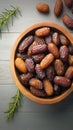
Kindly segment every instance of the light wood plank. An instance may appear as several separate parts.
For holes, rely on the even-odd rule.
[[[53,11],[54,9],[54,7],[56,0],[52,1],[54,0],[49,1],[51,0],[45,0],[46,3],[49,4],[50,12],[48,15],[46,15],[39,13],[36,9],[36,5],[40,2],[44,2],[44,0],[39,0],[41,1],[37,0],[30,0],[28,3],[28,0],[25,0],[24,2],[24,0],[16,2],[16,0],[7,0],[7,2],[4,1],[6,0],[2,0],[0,3],[0,11],[3,11],[4,8],[8,8],[9,10],[10,6],[9,5],[19,6],[22,14],[22,17],[18,16],[19,17],[15,19],[14,17],[14,24],[15,25],[11,26],[11,23],[9,27],[10,32],[21,32],[26,28],[31,25],[37,22],[46,21],[51,21],[59,24],[65,27],[62,21],[62,17],[58,18],[56,18]],[[65,12],[71,15],[72,17],[72,14],[70,10],[65,7],[67,6],[64,6],[63,13],[64,14]],[[6,28],[4,31],[8,32],[7,31]]]
[[[13,84],[13,82],[10,70],[10,62],[8,61],[1,61],[0,64],[0,84],[2,85],[3,84],[7,84],[5,85],[9,84]]]
[[[49,4],[50,9],[50,13],[47,15],[42,14],[37,11],[35,7],[36,7],[36,4],[40,2],[44,2],[44,0],[21,0],[1,0],[0,3],[0,13],[5,8],[9,9],[10,7],[10,5],[19,6],[22,14],[22,18],[21,16],[18,16],[18,18],[14,18],[14,22],[13,27],[10,22],[9,25],[9,32],[5,29],[7,28],[4,29],[2,35],[2,39],[0,39],[0,129],[3,130],[7,129],[8,130],[19,130],[23,129],[28,130],[41,130],[39,129],[46,130],[72,130],[73,128],[73,94],[72,94],[66,98],[66,99],[59,103],[51,105],[44,105],[38,104],[28,99],[27,97],[23,96],[22,101],[22,105],[19,109],[19,110],[18,114],[17,112],[14,119],[10,121],[6,121],[4,111],[6,111],[8,107],[8,103],[9,103],[12,96],[14,96],[17,90],[17,87],[14,82],[11,75],[10,70],[10,58],[11,50],[15,42],[15,41],[20,34],[25,29],[29,26],[35,23],[43,21],[51,21],[59,24],[66,28],[68,30],[64,25],[62,22],[62,17],[58,18],[55,17],[53,12],[54,6],[56,0],[45,0],[45,2]],[[63,15],[65,12],[67,13],[72,17],[71,11],[68,8],[67,10],[66,5],[63,10]],[[73,33],[73,31],[69,30],[71,33],[72,35]]]
[[[20,33],[3,33],[2,35],[2,39],[0,39],[0,60],[10,60],[10,56],[12,48],[16,40]]]

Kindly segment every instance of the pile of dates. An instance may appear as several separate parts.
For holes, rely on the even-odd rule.
[[[73,46],[70,42],[65,35],[58,30],[54,28],[48,27],[40,27],[42,28],[38,28],[32,31],[25,36],[24,37],[20,42],[17,48],[15,58],[15,65],[17,74],[20,81],[32,94],[38,97],[45,98],[52,98],[60,95],[70,88],[73,81]]]

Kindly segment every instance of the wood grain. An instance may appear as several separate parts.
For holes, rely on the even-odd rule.
[[[53,11],[55,3],[56,0],[45,0],[45,2],[49,4],[50,9],[50,13],[46,15],[44,15],[38,12],[37,11],[35,8],[36,4],[40,2],[44,2],[44,0],[29,0],[31,1],[25,0],[18,1],[16,0],[1,0],[0,3],[0,12],[3,11],[4,8],[10,9],[10,5],[17,6],[19,6],[21,11],[22,16],[18,16],[17,18],[14,18],[14,23],[12,27],[11,22],[9,24],[9,33],[6,28],[2,31],[2,39],[0,39],[0,129],[3,130],[7,129],[8,130],[18,130],[22,129],[29,130],[41,130],[39,129],[46,130],[72,130],[73,128],[73,94],[72,94],[63,101],[57,104],[49,105],[43,105],[35,103],[31,101],[24,96],[23,97],[22,102],[23,100],[22,107],[19,108],[19,112],[17,113],[16,114],[14,119],[8,122],[9,121],[6,121],[4,112],[8,107],[8,103],[9,103],[11,98],[16,92],[17,88],[12,78],[10,71],[10,58],[11,50],[15,41],[20,34],[25,29],[29,26],[35,23],[45,21],[51,21],[61,25],[67,29],[62,22],[61,17],[59,19],[55,17]],[[72,16],[71,11],[64,7],[63,13],[67,13],[71,16]],[[68,30],[70,31],[73,36],[73,31]],[[64,5],[64,0],[63,3]]]

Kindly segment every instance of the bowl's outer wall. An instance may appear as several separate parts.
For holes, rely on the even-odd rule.
[[[59,96],[51,99],[46,99],[37,97],[30,93],[30,91],[29,91],[22,85],[18,79],[18,78],[16,74],[15,65],[14,63],[16,50],[21,40],[25,35],[31,31],[40,27],[44,27],[45,26],[54,28],[58,30],[64,34],[70,41],[73,46],[73,36],[65,29],[63,29],[65,28],[55,23],[49,22],[39,22],[41,23],[37,23],[33,25],[32,25],[23,31],[20,35],[15,42],[11,52],[10,63],[12,76],[16,84],[16,85],[22,93],[24,95],[33,101],[38,102],[36,103],[47,104],[51,104],[56,103],[62,100],[68,96],[73,90],[73,83],[71,86],[68,90]]]

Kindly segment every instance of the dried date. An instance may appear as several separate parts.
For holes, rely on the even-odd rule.
[[[52,42],[52,36],[50,35],[46,37],[45,38],[46,45],[47,44]]]
[[[30,78],[29,85],[31,86],[38,89],[43,89],[43,85],[42,81],[36,78],[32,78],[31,80]]]
[[[60,59],[56,59],[54,62],[54,67],[56,72],[58,76],[60,76],[64,74],[64,67],[63,63]]]
[[[22,74],[20,75],[20,79],[22,83],[27,83],[33,76],[33,74],[32,73],[28,73],[26,74]]]
[[[45,52],[46,52],[47,48],[46,44],[42,44],[42,46],[40,43],[39,45],[33,46],[31,50],[32,54],[39,54]]]
[[[59,58],[59,51],[56,45],[52,43],[51,43],[49,44],[48,45],[48,51],[53,54],[55,58]]]
[[[29,58],[25,60],[25,63],[29,72],[34,72],[35,71],[35,67],[34,62],[31,58]]]
[[[37,89],[31,86],[30,85],[30,90],[32,94],[38,97],[46,97],[47,96],[44,90]]]
[[[19,46],[18,49],[20,53],[25,51],[26,48],[31,44],[32,44],[32,43],[34,39],[32,35],[27,37],[26,37]]]
[[[51,53],[50,53],[46,55],[40,63],[40,67],[41,69],[45,69],[53,62],[54,58],[53,54]]]
[[[46,75],[49,80],[52,81],[54,80],[55,72],[54,67],[50,65],[46,70]]]
[[[54,83],[63,87],[67,87],[65,88],[70,87],[71,82],[68,78],[61,76],[56,76],[54,79]]]
[[[51,83],[48,79],[44,79],[43,81],[44,87],[44,89],[48,96],[52,96],[54,92],[53,87]]]
[[[45,71],[41,69],[39,64],[36,64],[35,69],[37,77],[42,80],[44,77],[45,79],[46,74],[45,76]]]
[[[70,79],[72,79],[73,77],[73,66],[71,66],[69,67],[68,68],[66,71],[65,76],[66,77]]]
[[[42,38],[35,36],[34,39],[38,44],[45,44],[45,40]]]
[[[60,40],[59,35],[56,31],[55,33],[53,33],[52,37],[52,41],[56,44],[54,45],[59,45],[60,44]]]
[[[63,62],[67,62],[69,54],[69,51],[67,46],[64,45],[60,47],[60,58],[61,58]]]
[[[36,55],[32,55],[33,60],[37,63],[39,63],[45,56],[45,54],[38,54]]]
[[[68,59],[69,65],[72,65],[73,67],[73,55],[69,55]]]
[[[60,41],[62,45],[68,45],[69,43],[69,41],[64,35],[60,34]]]

